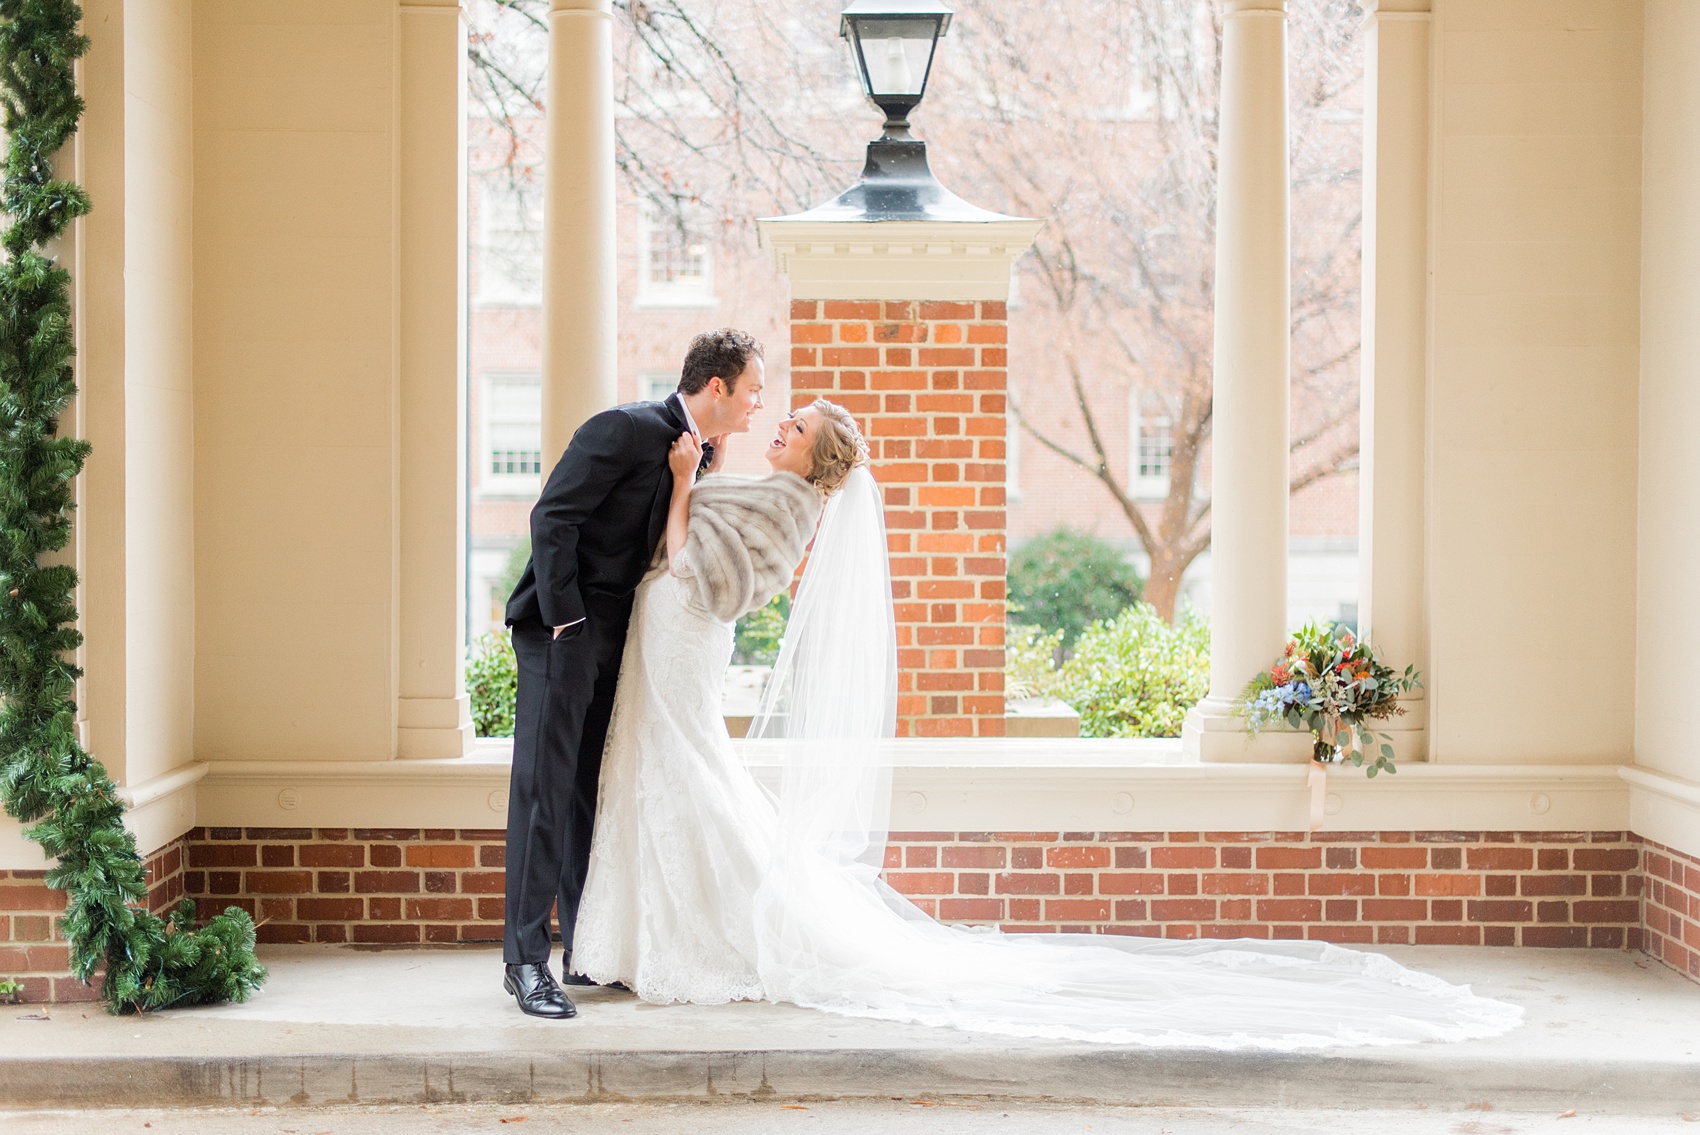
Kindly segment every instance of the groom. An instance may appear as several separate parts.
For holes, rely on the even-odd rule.
[[[662,536],[672,489],[668,450],[684,431],[704,440],[702,473],[722,466],[727,434],[749,430],[751,414],[762,408],[764,366],[760,344],[743,331],[724,329],[697,335],[687,351],[677,392],[660,402],[635,402],[596,414],[581,426],[552,472],[530,517],[532,552],[505,612],[518,665],[518,689],[506,848],[505,987],[529,1016],[571,1018],[577,1011],[548,970],[551,910],[557,910],[563,939],[563,975],[568,984],[591,984],[568,974],[577,909],[588,869],[602,755],[635,590]]]

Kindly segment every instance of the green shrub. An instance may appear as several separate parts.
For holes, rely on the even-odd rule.
[[[1056,662],[1062,636],[1061,630],[1047,632],[1037,627],[1012,624],[1008,629],[1005,652],[1005,694],[1008,699],[1019,699],[1055,695],[1059,677]]]
[[[504,629],[481,636],[472,643],[466,674],[466,683],[476,735],[482,737],[508,737],[513,735],[517,684],[517,664],[510,636]]]
[[[1187,611],[1170,627],[1150,604],[1138,603],[1123,610],[1116,618],[1091,625],[1077,640],[1073,656],[1060,668],[1057,680],[1058,695],[1080,713],[1082,737],[1178,737],[1185,712],[1208,691],[1209,628],[1206,621]]]
[[[1136,571],[1111,544],[1090,535],[1061,530],[1027,542],[1011,557],[1007,573],[1013,622],[1062,632],[1061,645],[1066,653],[1091,622],[1115,618],[1122,610],[1142,598],[1142,581]]]
[[[531,548],[529,534],[522,536],[520,542],[511,549],[502,574],[495,583],[493,590],[500,598],[501,603],[505,604],[516,588],[530,559]]]
[[[736,623],[733,662],[744,665],[772,665],[777,657],[788,619],[790,604],[789,594],[782,591],[764,606],[744,616]]]

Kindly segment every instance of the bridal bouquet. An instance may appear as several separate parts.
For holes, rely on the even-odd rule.
[[[1254,735],[1260,728],[1283,721],[1293,729],[1308,729],[1314,736],[1313,759],[1322,763],[1349,761],[1363,767],[1371,746],[1379,747],[1366,772],[1370,778],[1382,770],[1395,773],[1393,746],[1386,734],[1376,734],[1368,723],[1404,714],[1398,696],[1422,685],[1415,667],[1408,666],[1402,675],[1382,663],[1368,646],[1343,627],[1312,622],[1302,627],[1288,643],[1282,658],[1251,681],[1237,703]]]

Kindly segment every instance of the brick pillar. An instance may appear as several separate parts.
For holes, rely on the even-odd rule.
[[[1006,504],[1005,473],[1007,343],[1006,303],[1000,300],[937,301],[794,300],[791,309],[791,398],[794,409],[822,396],[845,406],[863,424],[885,499],[899,650],[899,736],[933,737],[1003,736],[1003,697]]]

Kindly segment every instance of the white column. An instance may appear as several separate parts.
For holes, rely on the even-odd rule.
[[[1431,0],[1366,0],[1364,144],[1359,608],[1361,633],[1396,670],[1410,664],[1427,670],[1427,628],[1424,572],[1426,391],[1429,37]],[[1408,714],[1385,724],[1401,760],[1426,757],[1426,704],[1422,689],[1401,697]]]
[[[1285,0],[1221,0],[1224,16],[1219,117],[1211,499],[1211,692],[1188,716],[1182,735],[1187,752],[1202,759],[1223,761],[1304,759],[1309,756],[1309,736],[1268,732],[1250,745],[1231,704],[1248,681],[1280,655],[1286,636],[1289,396],[1289,191]]]
[[[612,13],[610,0],[551,0],[549,16],[549,78],[546,108],[542,387],[542,437],[546,473],[581,423],[616,402],[616,333],[615,154],[612,82]]]
[[[474,740],[469,700],[464,690],[465,565],[465,216],[465,24],[458,0],[401,0],[399,29],[399,227],[398,231],[399,421],[399,619],[397,681],[396,755],[403,758],[455,758],[470,751]]]

